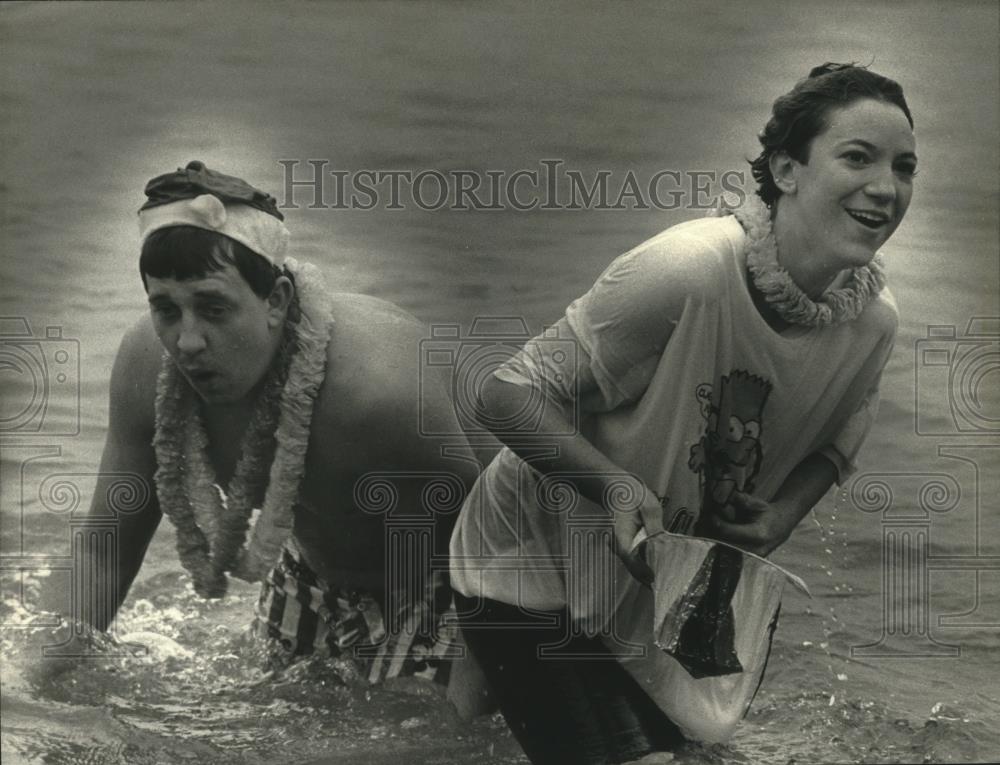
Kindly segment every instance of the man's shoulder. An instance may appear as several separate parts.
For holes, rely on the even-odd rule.
[[[153,327],[152,321],[148,315],[143,315],[124,333],[116,358],[116,364],[127,364],[131,375],[142,381],[152,378],[154,382],[161,366],[164,350]]]
[[[154,330],[149,315],[143,315],[124,334],[115,359],[110,385],[111,411],[120,415],[124,421],[144,430],[153,427],[156,391],[156,384],[162,361],[163,348]]]
[[[345,342],[373,340],[390,341],[422,331],[424,325],[414,316],[395,304],[386,300],[368,295],[353,293],[335,293],[330,296],[330,306],[335,329],[334,338]]]
[[[118,354],[125,353],[137,360],[159,361],[163,352],[163,347],[160,343],[153,326],[152,320],[148,312],[140,315],[137,319],[126,331],[123,336],[121,345]]]
[[[350,293],[338,293],[331,296],[332,332],[327,354],[327,369],[326,378],[320,392],[320,405],[323,410],[341,415],[347,410],[358,416],[369,414],[383,405],[416,395],[419,369],[419,342],[428,335],[426,326],[410,313],[390,302],[369,296]]]
[[[353,369],[353,375],[380,374],[399,365],[399,354],[415,353],[418,341],[426,334],[426,326],[410,313],[389,301],[365,295],[350,293],[337,293],[331,296],[331,313],[333,324],[328,352],[328,362],[334,371],[347,367]]]

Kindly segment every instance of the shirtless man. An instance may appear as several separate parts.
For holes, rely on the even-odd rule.
[[[111,375],[109,430],[90,514],[107,519],[110,475],[134,474],[149,486],[148,501],[135,512],[118,514],[118,565],[90,549],[96,590],[74,616],[102,630],[108,628],[137,574],[162,514],[177,526],[179,556],[201,596],[223,596],[229,575],[265,583],[254,629],[288,658],[318,649],[346,655],[354,648],[368,647],[360,669],[373,681],[418,671],[434,672],[440,638],[434,622],[451,595],[441,574],[431,576],[428,559],[386,560],[387,514],[412,514],[417,528],[432,529],[433,551],[444,553],[455,513],[435,512],[457,508],[479,471],[475,456],[463,439],[451,439],[446,457],[439,441],[419,435],[418,416],[434,432],[460,433],[445,378],[426,375],[418,385],[418,342],[426,334],[420,322],[393,305],[370,297],[328,293],[316,268],[282,258],[288,234],[273,198],[241,181],[192,162],[185,169],[150,180],[139,218],[143,243],[140,267],[151,310],[123,338]],[[302,605],[295,592],[308,585],[324,590],[324,610]],[[425,489],[431,480],[453,493],[440,508],[427,508]],[[250,508],[263,508],[248,534]],[[409,585],[411,595],[404,601],[395,594]]]

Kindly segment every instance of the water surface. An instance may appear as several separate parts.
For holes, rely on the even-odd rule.
[[[523,762],[499,719],[460,724],[440,696],[413,684],[372,690],[342,685],[334,668],[315,664],[281,677],[262,676],[242,635],[256,591],[240,587],[219,607],[198,602],[179,573],[168,524],[163,524],[119,621],[118,634],[145,634],[147,657],[109,657],[73,671],[39,694],[18,673],[28,635],[20,602],[34,602],[38,578],[29,555],[67,555],[67,517],[87,503],[105,432],[108,375],[119,338],[145,308],[136,266],[135,214],[145,180],[196,158],[281,192],[283,159],[323,159],[340,170],[539,170],[542,159],[561,159],[566,168],[648,178],[658,170],[744,171],[772,99],[814,65],[827,60],[867,62],[903,83],[916,120],[920,169],[909,217],[885,250],[902,321],[896,349],[884,376],[882,414],[862,456],[869,493],[830,495],[776,557],[809,581],[815,599],[787,598],[769,674],[752,712],[730,745],[681,751],[677,760],[694,763],[990,761],[1000,756],[997,650],[1000,613],[997,567],[977,573],[975,556],[996,556],[997,438],[997,326],[969,320],[998,316],[998,7],[992,3],[743,3],[518,6],[423,3],[252,5],[8,4],[0,12],[2,127],[2,314],[25,319],[51,365],[61,350],[80,362],[61,383],[52,378],[40,411],[28,376],[4,367],[3,416],[43,425],[2,441],[4,761],[45,762]],[[588,287],[612,257],[698,210],[351,210],[309,209],[286,209],[296,256],[317,263],[336,288],[393,300],[425,321],[469,323],[479,314],[520,314],[535,332]],[[885,599],[883,536],[893,523],[929,528],[932,566],[912,604],[927,621],[923,627]],[[80,497],[45,498],[39,489],[51,474],[71,475]],[[944,368],[923,363],[927,345],[953,354]],[[901,656],[851,654],[864,644],[887,645]],[[936,325],[955,327],[954,338],[927,337]],[[885,513],[879,503],[879,481],[893,493]],[[10,338],[24,325],[7,322],[2,330]],[[899,630],[880,644],[887,621]]]

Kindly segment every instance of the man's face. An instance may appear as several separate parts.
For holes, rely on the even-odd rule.
[[[916,162],[914,136],[901,109],[895,105],[871,99],[863,99],[829,112],[827,129],[812,140],[807,164],[794,162],[795,191],[780,203],[794,207],[795,218],[815,254],[825,258],[837,269],[866,265],[899,225],[909,205]]]
[[[208,403],[235,403],[249,396],[266,373],[276,349],[283,318],[268,302],[255,294],[234,266],[227,264],[222,270],[208,273],[205,277],[187,280],[147,277],[147,291],[154,327],[160,341],[197,393]]]

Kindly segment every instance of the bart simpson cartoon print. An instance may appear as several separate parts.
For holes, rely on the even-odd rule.
[[[730,521],[738,520],[730,503],[733,492],[752,493],[762,459],[761,437],[764,407],[772,388],[771,383],[744,370],[734,370],[727,376],[722,376],[717,390],[707,383],[698,386],[696,395],[707,423],[706,431],[698,443],[691,447],[689,467],[700,474],[702,501],[700,517],[705,519],[715,512]]]

